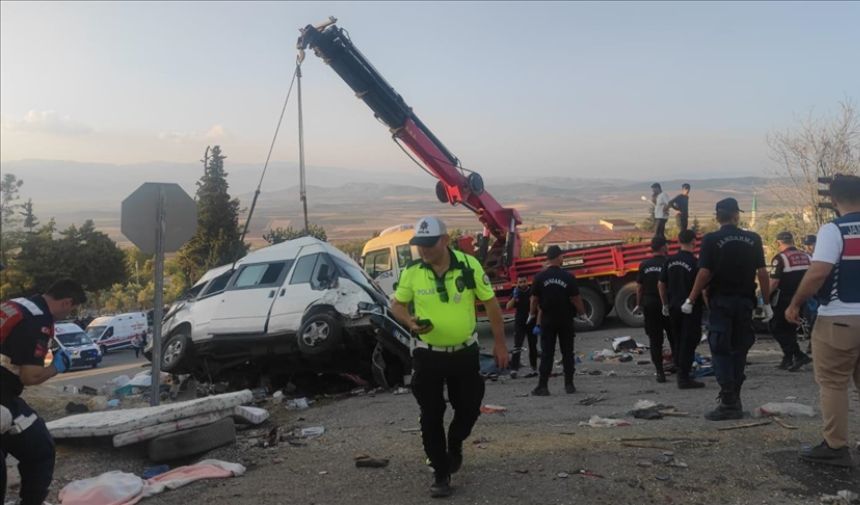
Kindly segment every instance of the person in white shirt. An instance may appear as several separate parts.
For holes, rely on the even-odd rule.
[[[661,237],[665,238],[665,229],[669,216],[669,204],[670,200],[667,194],[663,192],[660,183],[655,183],[651,185],[652,191],[652,200],[654,204],[655,233],[654,237]]]
[[[829,187],[832,202],[840,217],[822,226],[818,233],[812,262],[785,313],[786,319],[795,324],[800,323],[801,309],[814,294],[820,303],[818,314],[812,333],[812,345],[815,377],[820,389],[820,397],[823,425],[823,442],[817,446],[802,448],[800,458],[809,462],[848,467],[853,464],[848,444],[849,381],[853,378],[856,387],[860,390],[860,177],[852,175],[836,175]]]

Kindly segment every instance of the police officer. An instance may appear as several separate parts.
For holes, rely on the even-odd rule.
[[[772,260],[773,271],[770,283],[771,298],[770,303],[774,311],[774,316],[770,323],[770,330],[774,338],[779,344],[783,353],[783,357],[777,368],[784,370],[796,371],[813,360],[800,350],[797,340],[798,325],[790,322],[785,319],[784,313],[787,308],[811,262],[808,254],[797,249],[794,245],[793,235],[786,230],[777,234],[777,244],[779,252]]]
[[[561,350],[566,394],[573,394],[576,390],[573,379],[575,368],[574,345],[574,316],[578,313],[585,317],[586,312],[573,274],[561,269],[563,253],[559,246],[552,245],[547,250],[548,268],[536,275],[533,281],[531,309],[531,318],[535,318],[540,308],[541,324],[539,328],[542,353],[540,364],[538,385],[531,393],[536,396],[549,396],[548,383],[554,363],[554,354],[557,339]]]
[[[422,217],[417,223],[410,244],[417,246],[421,260],[414,262],[402,272],[392,303],[392,314],[419,338],[414,339],[412,391],[419,405],[423,445],[435,475],[430,491],[433,498],[451,495],[450,475],[458,471],[463,459],[463,443],[470,433],[479,415],[485,387],[479,368],[479,346],[477,342],[475,304],[479,300],[484,304],[495,340],[493,351],[497,365],[501,368],[507,367],[508,359],[501,308],[496,299],[488,278],[478,260],[471,256],[448,248],[450,241],[445,224],[435,217]],[[446,384],[454,415],[446,436],[444,422],[445,403],[444,390]]]
[[[669,317],[669,335],[672,345],[674,362],[678,370],[677,383],[679,389],[703,388],[705,384],[695,380],[691,376],[692,365],[695,357],[695,350],[701,339],[701,327],[703,304],[700,300],[695,304],[691,314],[684,314],[680,309],[693,286],[698,269],[697,261],[694,252],[696,234],[691,230],[685,230],[678,234],[680,250],[677,254],[667,257],[658,286],[663,307],[662,315]]]
[[[666,382],[663,364],[663,352],[664,332],[669,334],[669,318],[664,313],[663,306],[658,289],[658,283],[661,277],[666,260],[667,246],[666,238],[658,236],[651,240],[652,257],[642,262],[639,267],[637,278],[636,306],[633,313],[642,312],[645,320],[645,331],[649,338],[651,358],[656,370],[657,382],[662,383]],[[670,346],[674,358],[676,353],[673,340],[670,333]]]
[[[676,221],[679,231],[680,232],[688,229],[689,203],[689,195],[691,188],[690,183],[684,183],[681,187],[681,193],[677,195],[669,201],[669,206],[673,209],[677,211],[676,217]]]
[[[852,466],[852,460],[848,445],[849,425],[848,419],[849,409],[848,383],[853,378],[854,384],[860,384],[860,177],[851,175],[834,176],[830,187],[831,201],[841,217],[821,227],[818,233],[815,253],[811,265],[796,292],[785,314],[787,321],[798,324],[803,303],[816,293],[821,305],[818,310],[818,317],[812,332],[815,377],[820,389],[824,441],[817,446],[804,448],[799,456],[806,461],[839,466]]]
[[[814,254],[817,239],[816,235],[807,235],[804,239],[803,244],[806,251],[810,256]]]
[[[528,355],[531,371],[524,377],[532,377],[537,375],[537,337],[534,333],[533,326],[529,320],[531,297],[531,288],[525,276],[519,276],[511,297],[506,305],[506,309],[516,308],[514,346],[511,362],[512,375],[517,374],[520,367],[523,342],[528,338]]]
[[[756,302],[756,277],[765,300],[770,300],[769,281],[761,238],[758,234],[738,228],[740,208],[735,198],[726,198],[716,203],[716,218],[721,226],[720,230],[705,235],[702,241],[699,262],[699,268],[693,288],[682,306],[682,312],[691,314],[704,289],[708,288],[709,316],[709,340],[716,379],[720,386],[719,403],[716,409],[704,415],[706,419],[715,421],[743,418],[743,409],[740,397],[748,351],[754,343],[755,335],[752,324],[752,317]],[[772,319],[773,313],[770,304],[763,304],[764,322]]]
[[[74,281],[64,280],[56,283],[43,294],[29,298],[17,298],[0,304],[0,385],[0,404],[4,420],[0,437],[0,462],[4,461],[7,454],[14,456],[19,462],[18,468],[21,475],[20,505],[41,505],[48,494],[53,475],[55,457],[54,442],[44,422],[20,396],[25,386],[41,384],[57,374],[65,372],[70,367],[70,358],[65,350],[58,349],[50,366],[44,367],[44,361],[54,334],[54,320],[66,318],[77,306],[87,300],[82,288]],[[0,503],[5,503],[6,479],[6,463],[0,465],[0,491]]]

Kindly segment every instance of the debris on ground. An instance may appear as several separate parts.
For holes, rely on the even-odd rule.
[[[316,438],[324,434],[325,428],[321,426],[316,426],[312,427],[302,428],[296,430],[296,436],[300,438],[309,439]]]
[[[389,459],[381,458],[374,458],[364,455],[355,458],[355,466],[358,468],[383,468],[389,465]]]
[[[269,413],[266,409],[258,407],[242,406],[235,406],[233,412],[234,420],[256,425],[261,424],[269,418]]]
[[[581,405],[590,406],[605,400],[605,397],[602,395],[598,396],[589,396],[577,402]]]
[[[80,393],[83,394],[87,395],[94,396],[98,394],[98,390],[92,387],[85,385],[84,385],[80,387]]]
[[[410,392],[409,388],[403,387],[397,387],[393,392],[394,395],[398,395],[409,394]]]
[[[152,477],[148,479],[143,479],[133,474],[117,471],[108,472],[92,478],[73,481],[60,490],[59,498],[63,505],[91,505],[95,503],[135,503],[143,498],[161,493],[169,489],[175,489],[202,479],[223,478],[244,475],[245,467],[239,464],[215,460],[204,460],[194,464],[180,467]]]
[[[590,417],[588,421],[579,423],[580,426],[588,426],[596,428],[623,427],[632,425],[628,421],[621,419],[604,418],[596,415]]]
[[[764,426],[772,423],[771,419],[766,421],[762,421],[758,422],[748,423],[741,424],[718,428],[719,431],[725,431]]]
[[[617,337],[613,339],[612,344],[613,349],[615,352],[628,351],[635,351],[638,347],[637,342],[630,336],[623,336],[621,337]]]
[[[574,472],[577,474],[586,477],[603,479],[605,477],[590,470],[585,469],[581,469]]]
[[[507,407],[496,405],[486,404],[480,407],[480,412],[483,414],[493,414],[498,413],[503,414],[508,410]]]
[[[147,479],[154,477],[154,476],[162,474],[170,470],[169,465],[165,464],[155,466],[146,468],[145,468],[142,474],[142,478]]]
[[[823,495],[820,500],[821,504],[840,505],[854,505],[860,503],[860,495],[849,490],[841,490],[835,495]]]
[[[299,397],[301,398],[289,399],[285,402],[287,410],[303,410],[308,408],[312,401],[305,397]]]
[[[65,408],[65,411],[70,414],[76,414],[89,412],[88,406],[84,404],[72,402],[68,402]]]
[[[753,414],[756,417],[784,416],[790,417],[815,417],[815,410],[810,406],[792,402],[770,402],[756,408]]]

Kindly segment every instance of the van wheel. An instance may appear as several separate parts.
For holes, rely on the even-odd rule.
[[[341,336],[341,325],[339,319],[328,311],[319,311],[311,314],[307,316],[299,331],[297,338],[298,345],[302,353],[310,355],[319,355],[333,350],[339,341]]]
[[[182,370],[183,362],[190,353],[191,341],[189,337],[183,330],[170,336],[163,344],[161,360],[161,370],[170,373],[176,373]]]
[[[586,314],[592,323],[590,324],[574,321],[575,330],[579,332],[584,331],[595,330],[601,326],[605,317],[607,310],[606,302],[602,294],[588,287],[583,287],[579,289],[586,311]]]
[[[629,282],[622,287],[615,296],[615,309],[618,316],[625,324],[631,327],[640,327],[644,326],[644,317],[642,313],[634,314],[633,311],[636,305],[636,296],[637,286],[635,282]]]

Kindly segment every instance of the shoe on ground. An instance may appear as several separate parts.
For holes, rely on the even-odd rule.
[[[448,458],[449,472],[452,474],[457,473],[461,467],[463,462],[463,457],[462,444],[458,447],[449,447]]]
[[[794,361],[793,357],[789,356],[784,356],[779,364],[776,368],[782,370],[788,370],[790,366],[791,367],[794,362]]]
[[[666,378],[665,373],[662,372],[658,372],[656,377],[656,381],[659,383],[664,383],[667,381]]]
[[[523,377],[526,378],[531,378],[536,377],[538,376],[538,372],[534,368],[530,368],[528,372],[525,373]]]
[[[517,379],[519,374],[518,370],[514,369],[515,370],[511,370],[509,375],[511,379]]]
[[[719,402],[718,406],[713,410],[705,414],[705,419],[712,421],[738,420],[743,418],[743,412],[742,405],[737,395],[729,393],[721,392],[718,396]]]
[[[441,476],[437,475],[434,478],[434,482],[430,488],[430,494],[432,498],[441,498],[448,497],[452,494],[452,490],[450,486],[450,475]]]
[[[804,366],[808,364],[812,363],[812,358],[805,354],[802,353],[795,357],[793,364],[787,369],[792,372],[798,371]]]
[[[550,393],[547,387],[543,386],[537,386],[531,393],[532,396],[548,396],[551,394]]]
[[[572,394],[576,392],[576,388],[574,384],[572,383],[565,385],[565,392],[568,394]]]
[[[678,389],[693,389],[704,388],[706,385],[702,382],[693,379],[689,378],[685,380],[678,380]]]
[[[852,467],[853,463],[848,446],[837,449],[830,448],[824,440],[822,443],[816,446],[802,448],[799,454],[800,459],[807,462],[842,467]]]

